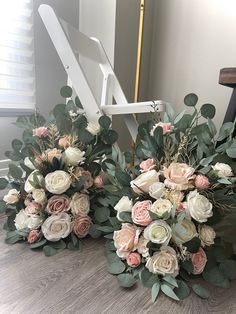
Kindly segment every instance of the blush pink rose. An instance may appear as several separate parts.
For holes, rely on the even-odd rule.
[[[69,147],[70,145],[70,144],[69,140],[67,136],[65,136],[59,139],[59,146],[65,149]]]
[[[37,230],[31,230],[29,233],[27,240],[29,244],[30,243],[31,244],[36,242],[38,240],[39,236],[39,231]]]
[[[103,178],[100,174],[99,176],[95,177],[94,182],[94,186],[97,188],[102,188],[104,184]]]
[[[150,158],[146,160],[142,162],[141,161],[140,167],[142,170],[142,172],[146,172],[150,170],[151,170],[154,165],[154,159]]]
[[[26,212],[30,214],[37,214],[37,213],[40,209],[41,208],[41,204],[38,203],[34,201],[30,201],[32,202],[27,203]]]
[[[48,135],[48,131],[46,127],[38,127],[40,128],[33,129],[33,136],[36,136],[41,138],[49,136]]]
[[[73,231],[78,238],[83,238],[87,236],[92,225],[92,221],[90,217],[88,216],[77,216],[75,220],[74,219],[73,227]]]
[[[129,254],[126,260],[128,265],[129,266],[135,268],[139,266],[141,262],[141,257],[139,253],[133,252]]]
[[[117,250],[116,252],[119,257],[123,259],[127,258],[129,254],[133,251],[137,249],[138,242],[139,240],[139,236],[142,230],[134,225],[127,223],[123,223],[122,225],[122,229],[114,232],[113,241],[114,239],[114,246],[115,246]]]
[[[191,255],[192,265],[193,263],[193,269],[192,273],[195,275],[201,274],[203,271],[207,262],[207,257],[205,252],[201,247],[198,252]]]
[[[152,203],[150,200],[146,200],[144,201],[138,202],[133,206],[131,210],[132,214],[132,219],[134,223],[143,226],[145,226],[149,225],[152,221],[152,220],[149,214],[149,210],[151,209]]]
[[[68,211],[70,208],[71,201],[69,197],[66,195],[54,195],[49,199],[47,204],[46,211],[50,214],[59,214],[59,213]]]
[[[191,180],[195,179],[194,173],[195,169],[191,167],[184,163],[178,163],[172,162],[169,167],[164,170],[163,172],[165,179],[164,183],[168,188],[181,191],[182,190],[186,190],[193,187]]]
[[[208,188],[210,184],[208,178],[206,176],[202,175],[197,175],[195,179],[194,183],[196,187],[196,188],[200,189],[204,190],[202,189],[206,189]]]

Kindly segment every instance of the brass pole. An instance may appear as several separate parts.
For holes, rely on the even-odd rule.
[[[142,49],[143,37],[144,19],[145,0],[140,0],[140,13],[139,22],[138,41],[137,53],[136,66],[136,70],[135,85],[134,102],[137,102],[139,98],[140,82],[141,65],[142,61]]]

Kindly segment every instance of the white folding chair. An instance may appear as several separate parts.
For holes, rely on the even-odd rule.
[[[163,112],[165,108],[165,103],[160,100],[150,101],[135,103],[128,103],[122,89],[109,61],[103,46],[97,38],[88,37],[60,18],[57,17],[53,9],[49,5],[41,4],[38,10],[40,15],[52,41],[66,71],[74,89],[82,104],[89,122],[97,122],[100,116],[104,114],[112,116],[117,114],[124,115],[125,122],[133,140],[136,140],[138,124],[134,115],[136,113],[148,113],[154,111],[154,104],[158,112]],[[93,91],[79,62],[78,54],[92,60],[98,64],[103,75],[103,80],[101,98],[100,104],[96,102]],[[114,97],[116,104],[111,104]]]

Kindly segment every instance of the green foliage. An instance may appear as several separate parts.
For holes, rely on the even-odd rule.
[[[110,213],[110,209],[106,207],[97,207],[94,213],[95,218],[99,223],[103,223],[109,219]]]
[[[140,278],[142,283],[144,287],[148,288],[152,288],[152,287],[155,283],[159,282],[158,275],[151,273],[146,267],[141,271],[140,276]]]
[[[98,121],[100,125],[103,129],[108,130],[111,125],[111,119],[107,116],[102,116],[98,119],[100,120]]]
[[[121,220],[128,223],[132,223],[131,212],[124,211],[120,213],[119,216]]]
[[[63,98],[70,98],[72,95],[73,91],[71,87],[69,86],[64,86],[60,89],[60,93]]]
[[[226,151],[227,155],[231,158],[236,158],[236,140],[234,140],[230,146],[230,147],[226,149]]]
[[[196,105],[198,101],[198,96],[196,94],[192,93],[191,93],[187,95],[186,95],[184,99],[184,104],[187,106],[193,107],[196,106]]]
[[[200,110],[203,117],[207,119],[210,118],[208,119],[213,119],[215,115],[216,111],[215,107],[211,104],[204,104],[201,108]]]
[[[45,256],[49,256],[47,257],[55,255],[57,253],[57,249],[53,248],[52,246],[46,245],[43,247],[43,249]]]
[[[201,243],[200,239],[197,237],[195,237],[189,241],[184,243],[184,246],[186,246],[189,252],[193,253],[197,253],[199,250]]]
[[[152,302],[154,303],[156,300],[158,296],[160,291],[160,287],[161,287],[159,282],[153,284],[151,292],[152,296]]]
[[[126,288],[130,288],[131,287],[136,283],[136,279],[131,275],[133,274],[124,273],[123,274],[119,274],[117,277],[118,284],[122,287]]]
[[[109,263],[108,264],[107,269],[109,273],[117,275],[122,273],[126,268],[125,264],[119,259],[116,259],[116,260]]]
[[[188,297],[190,293],[190,289],[186,283],[182,280],[177,280],[177,284],[178,286],[174,288],[174,291],[177,296],[180,300],[182,300]]]
[[[217,141],[221,141],[228,137],[233,131],[234,127],[234,123],[232,122],[226,122],[228,123],[224,123],[220,129],[218,139],[217,137]]]
[[[0,190],[4,190],[8,185],[8,180],[7,180],[4,178],[0,178]]]
[[[209,292],[204,288],[200,285],[198,284],[194,284],[192,287],[192,289],[197,295],[203,299],[208,299],[209,297]]]
[[[107,131],[103,136],[104,141],[108,144],[114,144],[118,139],[118,135],[116,131],[110,129],[110,130]]]
[[[222,262],[221,262],[219,266],[219,270],[230,280],[235,280],[236,278],[236,261],[234,260],[226,260]]]
[[[23,173],[23,172],[20,167],[19,167],[12,163],[11,163],[8,165],[9,169],[9,175],[15,179],[17,180],[21,180]]]
[[[164,283],[165,284],[161,284],[161,290],[164,294],[173,299],[178,301],[180,300],[174,291],[173,288],[168,285]]]
[[[228,288],[229,286],[229,281],[227,277],[223,274],[217,266],[214,267],[209,269],[209,268],[204,270],[203,274],[203,278],[208,282],[218,287],[224,288]]]

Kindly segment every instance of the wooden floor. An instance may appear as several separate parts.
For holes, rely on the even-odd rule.
[[[0,314],[49,314],[72,313],[91,314],[95,313],[130,314],[134,313],[179,314],[191,313],[196,314],[214,313],[231,314],[236,313],[236,282],[228,290],[212,289],[210,301],[204,301],[193,295],[186,300],[178,303],[161,296],[154,305],[150,300],[150,291],[141,287],[127,291],[118,287],[115,278],[106,272],[106,264],[103,252],[104,241],[102,239],[96,241],[89,239],[81,252],[74,252],[66,250],[53,257],[45,257],[42,252],[34,252],[29,250],[25,244],[8,245],[4,244],[4,233],[1,228],[0,238]],[[0,221],[2,226],[3,217]]]

